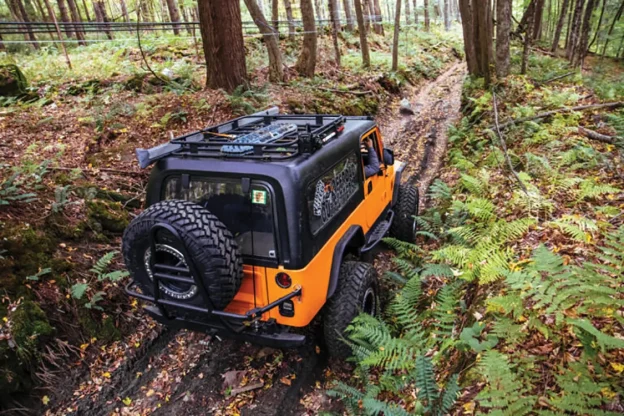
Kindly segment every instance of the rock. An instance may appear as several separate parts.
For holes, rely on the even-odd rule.
[[[28,87],[28,82],[19,67],[13,64],[9,64],[5,65],[0,65],[0,96],[18,96],[26,92],[26,88]]]
[[[410,101],[405,98],[401,100],[400,105],[400,113],[406,115],[415,115],[414,111],[411,106]]]

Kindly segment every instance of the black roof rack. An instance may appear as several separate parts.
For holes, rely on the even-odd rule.
[[[313,153],[338,135],[346,119],[340,115],[296,115],[268,114],[260,116],[256,115],[246,116],[173,139],[171,144],[180,146],[173,154],[184,156],[218,158],[274,159],[284,159],[307,153]],[[246,142],[240,144],[235,139],[246,136],[275,123],[295,126],[286,134],[274,141],[258,143]],[[248,151],[230,152],[223,148],[244,148]]]

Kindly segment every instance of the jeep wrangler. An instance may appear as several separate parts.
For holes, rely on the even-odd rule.
[[[415,241],[418,188],[400,181],[405,164],[394,160],[393,151],[385,149],[379,129],[372,118],[335,115],[282,115],[274,108],[185,135],[150,150],[137,149],[137,157],[142,168],[155,163],[148,182],[146,200],[147,209],[133,220],[124,233],[122,252],[132,279],[126,288],[128,295],[147,301],[146,311],[159,322],[174,327],[192,329],[279,347],[292,347],[304,344],[306,336],[292,329],[306,327],[321,312],[326,345],[331,355],[343,357],[351,354],[343,332],[353,318],[361,312],[376,315],[379,311],[379,286],[374,266],[361,260],[388,234],[403,241]],[[364,169],[370,156],[362,146],[363,141],[371,143],[379,161],[379,171],[365,178]]]

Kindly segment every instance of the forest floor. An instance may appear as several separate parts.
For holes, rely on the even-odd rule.
[[[141,69],[141,58],[136,48],[125,45],[79,49],[72,56],[75,69],[69,79],[60,55],[18,55],[10,60],[20,65],[30,80],[35,101],[27,104],[5,99],[0,108],[0,199],[9,203],[0,212],[0,281],[5,293],[0,308],[0,410],[28,414],[205,414],[207,410],[215,414],[314,414],[337,405],[322,392],[327,380],[350,377],[350,366],[328,361],[317,336],[318,322],[310,328],[310,343],[297,350],[280,351],[194,333],[168,331],[144,315],[138,302],[130,302],[123,292],[123,279],[113,271],[123,269],[118,254],[120,234],[142,204],[148,172],[139,169],[134,159],[134,147],[151,147],[170,137],[276,104],[285,112],[376,114],[387,142],[397,150],[397,158],[410,162],[410,174],[420,173],[423,157],[435,161],[444,154],[446,126],[457,118],[463,72],[457,39],[424,34],[404,39],[408,55],[397,74],[385,72],[390,58],[387,38],[372,37],[372,71],[360,70],[355,38],[343,35],[343,72],[323,61],[318,66],[324,77],[305,81],[289,71],[289,81],[279,86],[266,84],[266,68],[253,62],[264,62],[261,42],[248,41],[253,88],[229,93],[199,90],[203,68],[190,47],[162,41],[146,48],[155,71],[175,70],[176,84],[164,85]],[[409,97],[416,115],[400,116],[400,100]],[[286,61],[291,66],[299,49],[285,43]],[[331,56],[331,41],[322,38],[318,56]],[[376,263],[381,270],[388,263],[389,253],[379,253]],[[366,95],[351,95],[352,91],[367,91]],[[441,103],[451,93],[450,106]],[[100,263],[104,271],[93,270]]]

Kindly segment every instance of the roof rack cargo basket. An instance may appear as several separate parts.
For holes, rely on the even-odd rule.
[[[280,114],[276,106],[268,110],[242,117],[175,138],[168,143],[149,149],[137,149],[136,154],[140,165],[143,169],[158,160],[171,155],[193,157],[218,158],[236,158],[270,160],[286,159],[302,154],[314,152],[333,139],[343,130],[346,119],[343,115],[296,114],[290,115]]]

